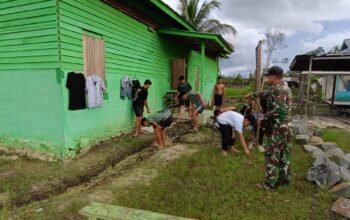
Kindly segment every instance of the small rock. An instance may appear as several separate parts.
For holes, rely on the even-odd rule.
[[[307,180],[315,182],[319,187],[324,188],[329,188],[333,186],[335,184],[340,181],[340,172],[338,167],[333,161],[329,161],[325,164],[323,164],[318,166],[314,166],[310,168],[307,174]]]
[[[350,173],[348,169],[344,167],[340,166],[339,169],[340,169],[341,179],[342,180],[346,182],[350,181]]]
[[[342,197],[349,198],[350,196],[350,182],[343,182],[345,183],[341,183],[336,185],[329,190],[329,194],[330,192],[333,196],[338,197]]]
[[[305,152],[306,151],[310,153],[313,153],[314,151],[321,150],[317,147],[312,145],[304,145]]]
[[[307,144],[309,139],[310,139],[310,137],[306,135],[296,135],[296,137],[295,137],[297,142],[301,144],[306,145]]]
[[[323,144],[323,139],[319,137],[315,136],[313,136],[309,139],[309,143],[313,145],[320,146]]]
[[[339,214],[347,218],[350,218],[350,200],[343,197],[341,197],[335,202],[334,202],[331,210],[334,212]]]
[[[321,147],[324,151],[328,151],[329,150],[337,147],[337,144],[333,142],[324,142],[321,146]]]
[[[329,159],[322,150],[317,150],[313,152],[313,158],[315,158],[315,162],[314,160],[313,166],[317,167],[315,166],[326,165],[329,161]]]
[[[325,154],[329,157],[333,157],[333,156],[338,158],[342,158],[344,155],[344,154],[343,150],[337,147],[338,148],[333,148],[326,151]]]
[[[300,120],[300,115],[298,114],[296,114],[292,116],[292,120]]]
[[[321,128],[316,128],[314,131],[314,136],[321,137],[323,136],[323,129]]]
[[[305,125],[307,122],[300,120],[301,119],[297,120],[293,119],[293,121],[292,119],[293,125]]]
[[[344,156],[339,159],[341,166],[345,167],[346,168],[350,168],[350,154],[345,154]]]
[[[300,118],[302,120],[308,121],[308,116],[304,115],[301,115]]]

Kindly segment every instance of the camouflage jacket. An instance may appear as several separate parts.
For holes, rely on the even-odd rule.
[[[291,102],[292,96],[291,91],[289,87],[283,84],[277,84],[270,89],[260,92],[252,93],[252,98],[256,98],[267,97],[267,113],[263,115],[267,120],[271,122],[273,131],[282,127],[286,127],[288,128],[291,121],[290,111],[291,109]]]

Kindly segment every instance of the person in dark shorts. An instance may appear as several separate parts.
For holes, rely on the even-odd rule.
[[[190,116],[190,102],[191,101],[187,100],[186,101],[181,98],[183,95],[189,93],[192,89],[191,85],[187,82],[186,83],[185,78],[182,74],[179,78],[179,85],[178,85],[176,98],[177,98],[179,102],[178,111],[178,117],[181,113],[182,106],[186,106],[189,114]]]
[[[148,95],[148,90],[152,84],[152,83],[149,79],[145,80],[143,87],[140,88],[136,91],[133,103],[133,109],[136,116],[135,129],[134,137],[138,136],[141,132],[141,121],[143,116],[144,108],[145,106],[146,108],[148,113],[150,113],[150,110],[147,99]]]
[[[193,122],[193,129],[194,131],[198,131],[198,114],[200,114],[204,111],[205,107],[205,104],[200,94],[198,93],[193,92],[189,92],[189,93],[183,95],[182,98],[185,101],[189,100],[190,101],[192,105],[191,118]]]
[[[213,99],[214,105],[214,110],[219,110],[221,107],[222,106],[225,95],[225,86],[223,82],[223,78],[221,76],[217,78],[217,82],[215,86],[214,87],[214,95]]]
[[[145,118],[142,118],[141,125],[145,127],[153,126],[154,130],[154,137],[152,145],[158,147],[158,149],[164,149],[166,146],[165,132],[165,128],[169,127],[172,124],[173,120],[170,109],[164,109],[160,111],[152,114]]]
[[[235,147],[235,141],[236,133],[238,133],[241,144],[247,156],[249,156],[250,152],[246,144],[245,139],[243,135],[243,127],[249,126],[251,122],[250,122],[249,118],[245,118],[242,114],[234,111],[237,108],[233,107],[232,108],[228,108],[220,110],[214,110],[214,116],[216,117],[219,124],[222,141],[222,153],[224,157],[228,155],[227,151],[229,150],[233,152],[240,153]]]

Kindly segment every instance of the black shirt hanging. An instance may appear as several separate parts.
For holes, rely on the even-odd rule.
[[[71,110],[77,110],[84,109],[86,108],[85,87],[86,86],[85,82],[85,78],[83,74],[79,73],[69,72],[67,76],[66,86],[69,91],[69,105],[68,109]]]

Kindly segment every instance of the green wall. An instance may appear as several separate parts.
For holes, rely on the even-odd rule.
[[[121,132],[130,131],[134,124],[134,114],[132,110],[132,100],[120,100],[120,78],[125,75],[139,78],[142,84],[145,79],[149,79],[154,83],[149,91],[149,103],[152,112],[159,110],[163,107],[163,95],[170,89],[170,62],[172,58],[184,57],[188,53],[185,47],[160,37],[157,33],[149,31],[147,26],[97,0],[61,0],[59,5],[60,17],[59,25],[60,29],[62,70],[66,73],[74,69],[83,71],[83,58],[82,35],[88,31],[102,36],[106,47],[106,74],[108,98],[101,108],[72,111],[67,110],[68,100],[68,92],[62,83],[64,102],[65,134],[66,148],[76,149],[76,148],[88,146],[104,138],[115,135]]]
[[[0,104],[0,144],[17,148],[31,148],[39,151],[60,154],[64,144],[63,127],[63,119],[62,96],[60,82],[60,78],[56,71],[59,67],[58,32],[57,23],[56,4],[55,0],[17,0],[13,1],[0,1]]]
[[[216,80],[218,73],[218,63],[214,60],[207,57],[205,58],[204,73],[202,78],[201,69],[201,55],[200,53],[195,51],[191,51],[188,57],[188,64],[187,68],[188,74],[188,80],[194,89],[195,88],[196,70],[198,67],[199,71],[200,75],[199,75],[201,80],[203,80],[203,89],[204,90],[200,91],[206,103],[210,103],[213,95],[213,89],[216,82]],[[199,83],[199,89],[201,85]]]
[[[146,79],[150,79],[154,83],[149,91],[149,100],[151,111],[157,111],[163,107],[163,96],[170,88],[171,59],[189,57],[189,79],[193,78],[193,67],[201,62],[198,52],[191,51],[182,44],[158,35],[143,24],[98,0],[15,0],[13,1],[0,1],[0,102],[5,104],[0,106],[0,144],[18,148],[30,148],[40,151],[65,156],[72,154],[80,148],[89,146],[101,140],[132,129],[134,122],[134,115],[132,109],[132,100],[120,100],[120,78],[125,75],[136,77],[142,82]],[[67,73],[73,70],[83,71],[84,66],[83,58],[82,35],[88,32],[92,32],[101,36],[105,43],[107,94],[103,107],[99,108],[76,111],[68,111],[68,92],[65,86]],[[214,70],[215,63],[205,67],[204,97],[208,100],[214,81],[210,75]],[[214,62],[206,58],[207,63]]]

